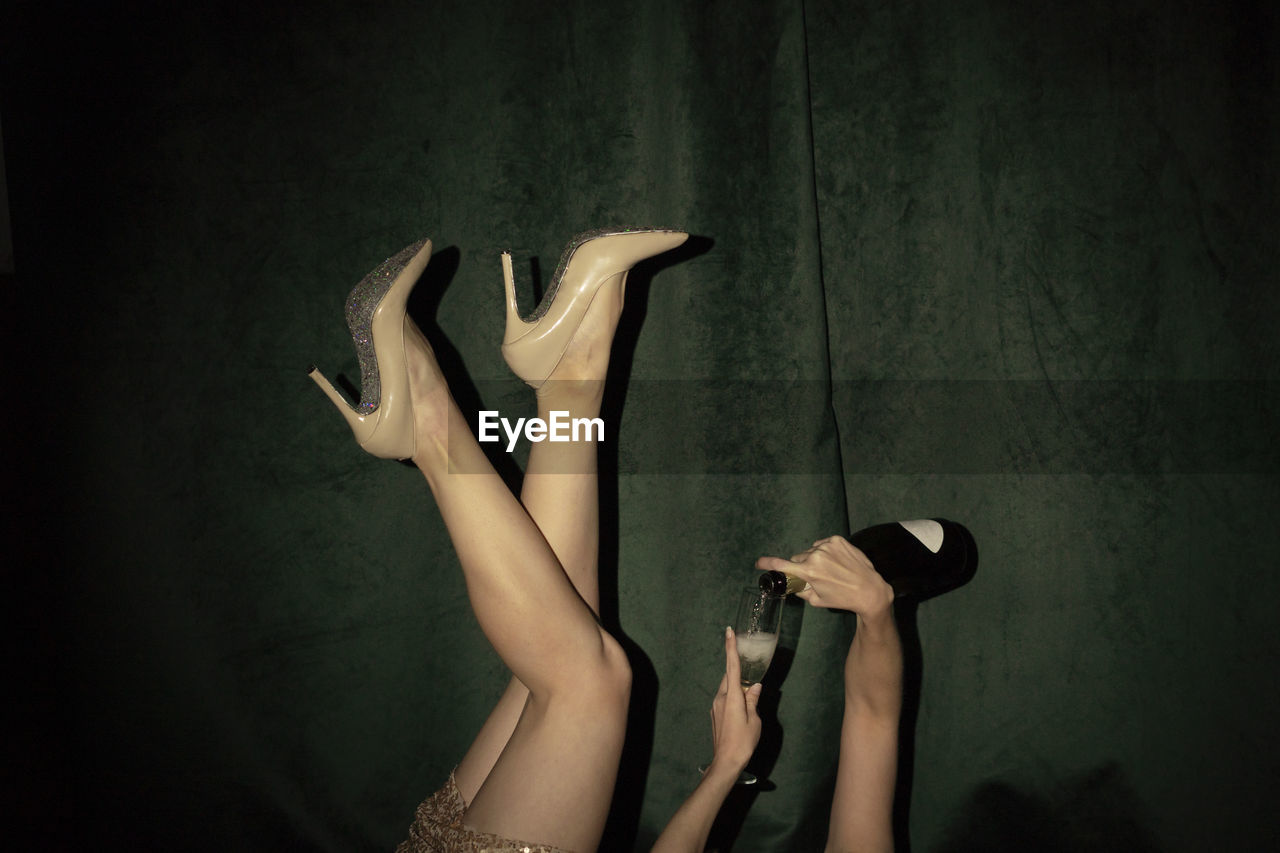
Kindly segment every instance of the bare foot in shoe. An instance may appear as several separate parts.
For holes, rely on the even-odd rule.
[[[443,448],[447,440],[449,410],[453,404],[447,383],[434,356],[434,352],[424,335],[412,320],[406,315],[404,328],[405,338],[405,357],[413,410],[416,451],[415,460],[425,451],[435,448]]]
[[[559,362],[544,385],[538,391],[539,396],[575,390],[592,391],[602,387],[607,373],[613,341],[623,307],[623,285],[612,282],[599,289]]]

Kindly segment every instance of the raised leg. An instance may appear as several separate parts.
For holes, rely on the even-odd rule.
[[[455,776],[468,808],[465,821],[476,829],[579,850],[595,849],[606,816],[625,728],[630,673],[623,652],[594,619],[598,604],[598,498],[594,443],[534,444],[519,504],[487,463],[429,359],[422,358],[422,381],[415,381],[415,411],[419,411],[417,463],[431,485],[459,553],[473,606],[487,636],[514,673],[513,679],[458,768]],[[580,336],[550,380],[539,391],[540,417],[554,410],[570,411],[572,417],[595,417],[599,412],[608,354],[618,307],[605,302],[589,311]]]
[[[540,443],[533,446],[519,499],[562,564],[563,569],[584,603],[599,615],[598,552],[598,497],[595,445],[586,442],[565,444]],[[465,800],[470,803],[497,760],[515,728],[530,693],[520,679],[513,677],[456,771],[457,784]],[[568,411],[571,417],[596,418],[601,405],[598,389],[585,388],[573,389],[557,384],[548,384],[539,395],[539,418],[548,419],[552,411]]]

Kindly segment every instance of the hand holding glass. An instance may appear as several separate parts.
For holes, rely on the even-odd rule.
[[[784,597],[761,591],[758,587],[751,587],[741,592],[737,615],[733,626],[739,664],[739,678],[741,690],[745,691],[762,679],[770,664],[777,645]],[[747,785],[756,783],[758,778],[744,771],[739,774],[737,784]],[[699,771],[705,774],[707,767],[701,766]]]

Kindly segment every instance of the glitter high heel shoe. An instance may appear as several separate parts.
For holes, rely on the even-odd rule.
[[[559,363],[597,293],[607,286],[625,287],[626,275],[636,263],[677,247],[687,241],[688,233],[665,229],[603,229],[578,235],[571,241],[561,258],[551,284],[539,307],[525,320],[519,316],[510,253],[503,253],[502,260],[507,299],[506,326],[502,350],[505,359],[515,374],[536,389],[541,387]]]
[[[415,451],[414,425],[405,356],[406,305],[409,295],[430,259],[432,247],[430,240],[425,239],[406,248],[384,262],[361,280],[349,294],[346,304],[346,320],[357,352],[362,378],[360,403],[353,406],[313,365],[308,373],[341,412],[361,447],[378,458],[409,459]]]

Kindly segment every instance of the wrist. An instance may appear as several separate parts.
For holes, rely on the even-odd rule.
[[[883,607],[863,613],[859,612],[855,614],[857,619],[856,632],[863,635],[869,639],[896,635],[897,631],[892,606],[892,594],[889,599]]]
[[[731,784],[735,782],[740,774],[745,768],[747,761],[734,761],[716,756],[707,768],[703,779],[710,781],[727,781]]]

